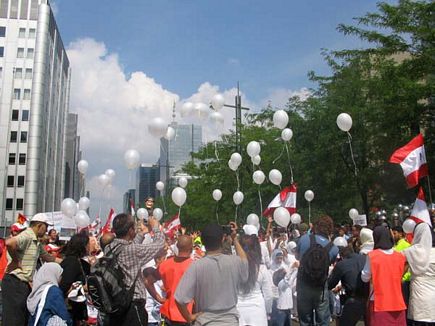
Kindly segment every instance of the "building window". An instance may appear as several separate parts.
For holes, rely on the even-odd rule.
[[[20,135],[20,143],[27,143],[27,131],[22,131]]]
[[[9,153],[9,165],[15,165],[16,159],[16,153]]]
[[[34,49],[30,48],[27,50],[27,57],[28,59],[32,59],[34,54]]]
[[[29,38],[36,38],[36,29],[32,28],[30,28],[29,31]]]
[[[23,99],[26,100],[30,100],[31,98],[31,93],[30,89],[24,89],[24,94]]]
[[[21,79],[22,77],[22,68],[15,68],[14,78]]]
[[[19,38],[25,38],[26,36],[26,29],[24,28],[19,28]]]
[[[20,120],[25,121],[29,121],[29,110],[22,110],[22,119]]]
[[[25,79],[32,79],[32,69],[30,68],[26,68],[25,73]]]
[[[22,210],[23,208],[23,199],[21,198],[17,198],[16,205],[16,210]]]
[[[4,57],[4,47],[0,47],[0,57]]]
[[[14,89],[14,99],[16,100],[20,100],[21,96],[21,90],[19,89]]]
[[[25,177],[23,176],[18,176],[17,181],[17,187],[24,187],[25,179]]]
[[[6,210],[12,210],[13,208],[13,199],[11,198],[7,198],[6,201]]]
[[[26,163],[26,154],[24,153],[20,153],[19,156],[19,165],[25,165]]]
[[[12,121],[18,121],[19,117],[19,110],[12,110]]]
[[[24,58],[24,48],[18,48],[17,51],[17,58]]]
[[[14,176],[8,176],[7,179],[7,187],[14,187]]]
[[[16,143],[17,141],[17,131],[11,131],[10,138],[10,142],[12,143]]]
[[[0,37],[5,37],[6,29],[6,27],[4,26],[0,26]]]

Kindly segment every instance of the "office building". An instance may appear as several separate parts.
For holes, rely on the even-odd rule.
[[[123,212],[127,214],[131,214],[131,210],[130,199],[132,199],[134,203],[135,199],[135,197],[136,189],[129,189],[125,194],[124,192],[123,201]]]
[[[135,205],[139,207],[139,206],[143,207],[145,199],[150,196],[156,198],[156,190],[155,186],[159,176],[159,168],[157,165],[147,164],[141,164],[141,166],[137,169],[136,184],[135,201]]]
[[[78,115],[74,113],[68,113],[65,137],[65,165],[64,174],[65,172],[64,198],[71,198],[78,202],[81,196],[85,196],[85,179],[78,170],[77,165],[81,159],[80,142],[80,137],[77,133],[78,119]]]

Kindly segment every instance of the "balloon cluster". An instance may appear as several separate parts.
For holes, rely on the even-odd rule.
[[[90,219],[86,211],[90,207],[90,202],[89,198],[85,197],[81,197],[78,204],[72,198],[66,198],[62,201],[61,206],[61,210],[64,215],[69,218],[73,219],[76,226],[80,228],[87,227],[90,223]]]

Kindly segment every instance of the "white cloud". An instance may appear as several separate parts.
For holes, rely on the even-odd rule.
[[[269,104],[274,108],[284,108],[290,98],[295,96],[299,96],[303,100],[307,99],[311,92],[305,87],[298,90],[294,90],[281,88],[278,88],[270,90],[267,97],[261,101],[263,108]]]

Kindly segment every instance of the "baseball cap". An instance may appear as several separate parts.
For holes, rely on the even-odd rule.
[[[48,216],[44,213],[37,213],[32,217],[31,222],[41,222],[46,224],[50,226],[54,225],[52,224]]]

